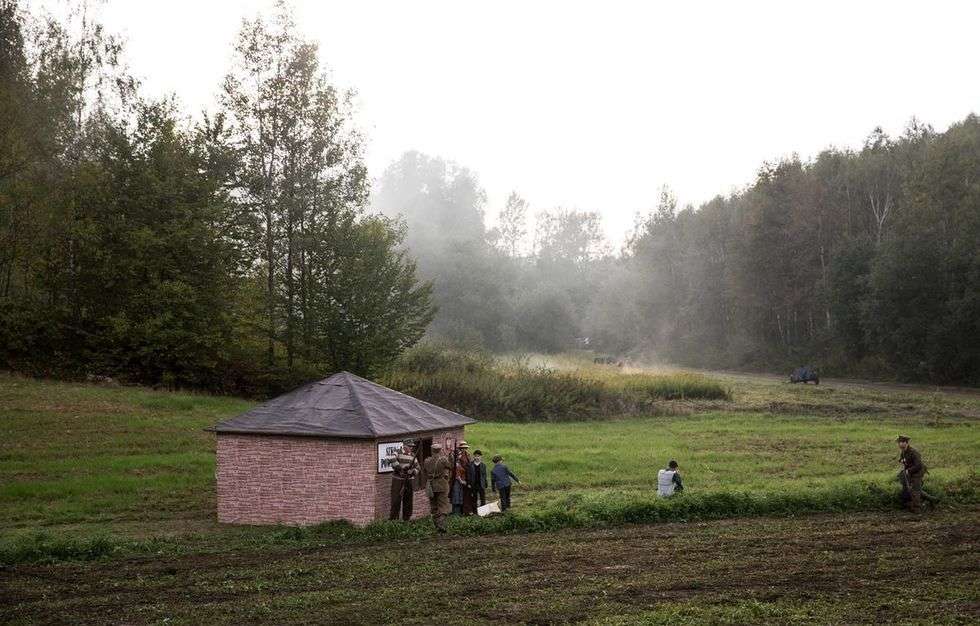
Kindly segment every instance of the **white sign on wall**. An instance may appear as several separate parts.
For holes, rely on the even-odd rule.
[[[393,472],[391,465],[393,459],[388,457],[395,457],[402,448],[402,441],[395,442],[378,443],[378,473],[384,473]]]

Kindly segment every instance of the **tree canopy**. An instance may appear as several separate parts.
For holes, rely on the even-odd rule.
[[[430,286],[417,280],[414,262],[401,251],[404,229],[390,221],[363,215],[368,197],[367,176],[347,94],[335,90],[321,71],[317,48],[298,34],[287,7],[280,5],[274,18],[243,23],[216,115],[189,122],[172,100],[147,101],[121,63],[122,46],[82,10],[64,23],[27,14],[12,0],[0,0],[0,245],[0,360],[10,367],[41,374],[116,376],[127,380],[261,394],[344,368],[370,375],[420,339],[433,315]]]

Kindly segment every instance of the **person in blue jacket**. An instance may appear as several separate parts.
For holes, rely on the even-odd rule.
[[[494,464],[491,474],[491,482],[492,492],[500,492],[501,512],[505,511],[511,507],[511,493],[512,481],[519,483],[520,481],[517,476],[512,473],[503,462],[503,458],[499,455],[495,455],[492,460]]]

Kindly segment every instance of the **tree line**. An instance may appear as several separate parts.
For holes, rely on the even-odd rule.
[[[972,114],[941,133],[913,119],[898,138],[875,128],[860,149],[828,149],[809,161],[795,156],[762,166],[752,184],[736,193],[682,209],[668,187],[663,189],[653,209],[639,217],[621,252],[611,255],[596,212],[558,208],[538,211],[532,227],[529,203],[514,192],[499,210],[495,228],[484,228],[485,195],[474,172],[436,157],[410,151],[379,178],[373,202],[385,213],[404,215],[408,225],[407,241],[424,276],[433,280],[439,310],[431,332],[458,342],[505,351],[556,351],[580,348],[702,367],[784,370],[803,363],[820,367],[826,374],[966,384],[980,384],[980,118]]]
[[[489,220],[486,195],[475,172],[438,156],[408,151],[372,180],[363,161],[363,140],[355,130],[350,96],[327,81],[315,45],[300,36],[285,4],[271,17],[244,21],[212,113],[190,118],[173,99],[149,100],[126,68],[122,43],[104,30],[81,3],[63,20],[26,13],[15,0],[0,0],[0,366],[39,375],[81,377],[92,375],[261,396],[340,369],[375,375],[425,335],[501,352],[588,350],[699,366],[777,370],[808,363],[832,374],[980,384],[980,120],[973,114],[941,133],[914,120],[898,138],[875,129],[859,149],[829,149],[808,160],[793,157],[762,166],[755,180],[739,192],[682,208],[666,187],[617,251],[604,240],[599,212],[562,207],[539,210],[515,191]]]
[[[737,366],[813,362],[832,372],[948,383],[980,383],[980,119],[973,114],[941,134],[913,119],[900,137],[892,138],[875,128],[859,151],[828,149],[807,163],[795,157],[762,167],[753,186],[728,198],[717,198],[695,210],[674,211],[671,197],[662,198],[658,211],[642,225],[631,247],[643,284],[653,287],[637,302],[638,312],[661,311],[649,332],[655,345],[687,362]]]
[[[360,136],[353,129],[350,96],[330,85],[320,64],[316,46],[298,34],[287,7],[280,5],[275,16],[244,22],[234,45],[232,65],[220,86],[215,112],[191,121],[172,99],[148,100],[125,67],[121,42],[103,29],[84,3],[62,20],[28,13],[14,0],[0,0],[0,358],[8,368],[54,377],[94,375],[250,394],[267,393],[326,372],[347,369],[369,375],[421,338],[434,313],[430,285],[421,281],[402,247],[403,225],[365,211],[369,189]]]

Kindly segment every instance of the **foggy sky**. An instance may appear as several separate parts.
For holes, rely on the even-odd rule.
[[[320,43],[321,57],[340,86],[358,89],[357,122],[369,139],[366,156],[373,177],[404,151],[412,148],[454,160],[476,171],[488,193],[487,217],[493,218],[511,189],[516,189],[537,209],[561,206],[602,212],[610,238],[618,242],[637,212],[653,208],[660,185],[671,184],[681,204],[697,204],[751,182],[761,162],[796,152],[806,158],[831,145],[857,147],[876,124],[897,135],[912,114],[940,129],[980,108],[980,82],[975,78],[980,54],[980,4],[968,2],[702,2],[342,2],[296,1],[299,30]],[[151,97],[175,92],[190,113],[212,106],[231,57],[231,43],[242,19],[272,6],[266,0],[107,0],[100,9],[105,25],[128,38],[127,60]],[[57,0],[33,2],[57,7]]]

